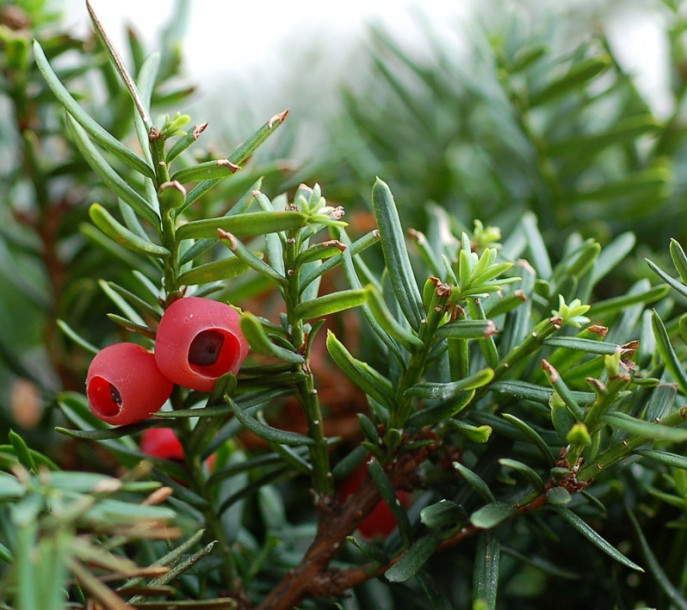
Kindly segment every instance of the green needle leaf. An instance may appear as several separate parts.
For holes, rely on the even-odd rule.
[[[97,203],[93,203],[89,209],[89,215],[94,224],[106,235],[114,241],[130,250],[162,258],[167,258],[171,254],[169,250],[146,239],[131,231],[114,218],[103,206]]]
[[[75,438],[99,441],[120,438],[138,433],[148,428],[154,427],[169,426],[169,423],[160,421],[157,425],[147,422],[143,422],[100,429],[82,430],[78,430],[56,427],[56,431],[71,437]]]
[[[381,548],[362,539],[356,538],[353,536],[348,536],[346,540],[355,546],[369,559],[382,564],[386,564],[389,560]]]
[[[409,519],[393,487],[382,466],[377,459],[372,458],[367,464],[367,469],[370,476],[379,490],[383,500],[389,507],[397,521],[401,535],[406,544],[410,544],[411,538],[411,528]]]
[[[303,302],[296,306],[294,310],[294,315],[299,319],[309,320],[363,305],[366,301],[368,292],[364,289],[349,289],[325,295],[309,301]]]
[[[565,488],[561,487],[554,487],[549,489],[547,493],[547,500],[550,505],[561,505],[569,503],[572,499],[571,495]]]
[[[457,423],[457,421],[450,419],[469,405],[475,394],[475,389],[455,393],[451,398],[441,402],[440,404],[422,408],[411,415],[407,421],[406,426],[410,428],[420,428],[446,421]],[[414,386],[404,394],[408,395],[408,392],[418,386]]]
[[[446,421],[446,423],[448,429],[457,431],[472,442],[480,444],[486,443],[489,439],[493,430],[492,426],[486,425],[475,426],[459,419],[450,419]]]
[[[687,610],[687,600],[668,578],[660,562],[652,550],[633,512],[627,507],[626,512],[629,518],[636,536],[638,540],[642,554],[649,570],[656,582],[673,604],[680,610]]]
[[[351,244],[342,252],[337,246],[337,252],[328,260],[318,267],[309,268],[303,269],[300,281],[300,287],[301,293],[311,283],[325,273],[342,264],[345,259],[344,254],[346,252],[349,258],[358,254],[364,251],[379,240],[379,236],[377,231],[373,231],[368,233]],[[360,286],[351,286],[355,288]]]
[[[441,500],[422,509],[420,514],[421,522],[431,529],[437,529],[455,526],[464,522],[466,518],[466,512],[460,505],[448,500]]]
[[[513,505],[501,502],[492,502],[479,509],[470,516],[470,522],[476,527],[487,529],[491,529],[514,516],[517,512],[517,508]]]
[[[591,542],[612,558],[624,565],[640,572],[645,572],[642,568],[633,562],[604,539],[590,526],[585,522],[576,514],[569,509],[560,505],[549,505],[551,509],[555,511]]]
[[[302,213],[294,211],[284,211],[282,212],[254,212],[231,216],[205,219],[189,222],[180,226],[176,233],[177,239],[182,240],[186,239],[217,238],[217,230],[221,229],[236,236],[242,237],[260,235],[299,228],[305,225],[308,217]]]
[[[527,240],[527,245],[531,255],[531,262],[540,278],[547,280],[551,277],[552,272],[552,268],[548,252],[541,234],[537,226],[537,220],[535,215],[531,212],[527,212],[522,217],[521,224]]]
[[[582,351],[591,354],[604,355],[608,355],[612,354],[622,346],[616,344],[576,337],[553,337],[545,340],[544,345]]]
[[[504,412],[501,416],[532,440],[535,445],[540,451],[548,463],[552,465],[555,463],[555,459],[549,447],[541,436],[528,424],[515,416]]]
[[[249,312],[243,312],[241,316],[241,328],[252,349],[259,353],[275,357],[297,365],[303,364],[305,361],[303,357],[296,353],[283,347],[275,345],[270,339],[259,320],[256,316]]]
[[[677,454],[665,451],[651,450],[642,450],[637,452],[638,454],[671,467],[687,470],[687,457]]]
[[[423,348],[424,344],[419,338],[410,331],[403,327],[393,316],[386,305],[378,289],[372,284],[368,284],[364,289],[367,296],[367,303],[373,316],[383,330],[395,339],[409,351]]]
[[[537,402],[548,405],[554,390],[527,382],[514,380],[506,380],[504,381],[497,381],[490,386],[491,390],[507,395]],[[591,392],[571,391],[571,394],[579,404],[586,406],[595,399],[595,394]]]
[[[288,283],[286,277],[267,263],[263,261],[261,257],[255,255],[240,241],[232,234],[221,229],[217,229],[217,233],[223,244],[240,260],[255,271],[268,278],[284,286]]]
[[[679,243],[675,239],[671,239],[669,250],[673,262],[683,283],[687,283],[687,256]]]
[[[331,258],[333,256],[339,255],[346,250],[347,246],[336,240],[327,240],[329,241],[319,242],[309,247],[300,253],[297,258],[295,264],[296,268],[301,267],[311,262],[318,261]]]
[[[9,429],[8,438],[14,450],[16,456],[21,464],[31,471],[36,472],[36,464],[33,458],[32,453],[28,446],[21,436],[12,430]]]
[[[68,91],[62,84],[57,76],[53,71],[40,44],[35,40],[33,44],[35,62],[49,87],[58,100],[79,125],[101,146],[134,170],[147,177],[154,178],[155,174],[154,169],[140,157],[124,146],[96,122],[81,108]]]
[[[676,442],[682,442],[687,441],[687,429],[662,425],[658,423],[641,420],[620,412],[616,412],[603,415],[602,420],[614,427],[618,428],[633,435],[649,438],[649,439]]]
[[[593,303],[588,313],[589,316],[595,316],[622,311],[633,305],[642,303],[646,304],[662,299],[668,292],[670,287],[663,285],[659,285],[636,294],[624,295],[619,297],[615,297]]]
[[[627,232],[621,234],[605,247],[604,247],[596,261],[592,274],[592,284],[594,285],[601,279],[613,270],[625,259],[636,243],[636,238],[633,233]]]
[[[498,460],[502,466],[510,468],[520,473],[530,484],[533,488],[539,492],[544,492],[545,484],[540,475],[529,466],[519,461],[506,458],[503,458]]]
[[[239,165],[248,159],[263,142],[273,134],[276,130],[286,119],[290,111],[287,109],[273,116],[265,123],[250,137],[236,149],[232,153],[229,157],[229,161]]]
[[[204,132],[208,125],[208,123],[204,123],[202,124],[198,124],[184,136],[180,137],[171,147],[167,152],[166,156],[166,160],[169,165],[172,161],[198,140],[201,134]]]
[[[86,3],[89,14],[97,34],[103,45],[112,63],[122,79],[133,101],[137,111],[141,118],[146,129],[149,130],[152,125],[150,117],[133,80],[126,69],[117,51],[109,39],[100,21],[88,0]]]
[[[181,170],[175,173],[170,180],[184,184],[192,182],[198,182],[202,180],[219,180],[231,176],[241,168],[237,165],[225,159],[220,160],[204,162]]]
[[[275,132],[278,127],[283,123],[287,116],[289,111],[285,110],[271,118],[229,156],[228,161],[236,165],[242,165],[266,139]],[[198,183],[188,194],[184,207],[181,211],[185,210],[203,195],[219,183],[222,178],[211,178]],[[226,229],[233,233],[238,234],[234,229]],[[260,230],[257,234],[267,232]]]
[[[404,582],[415,576],[418,571],[424,566],[440,543],[440,538],[436,535],[427,535],[417,540],[413,544],[397,563],[395,564],[385,572],[385,577],[392,582]]]
[[[618,121],[612,125],[610,130],[552,140],[547,145],[547,155],[565,155],[570,157],[584,155],[594,159],[600,151],[614,145],[633,142],[642,135],[648,132],[654,132],[659,129],[659,125],[654,117],[649,113],[625,117],[619,117]]]
[[[161,53],[151,53],[145,60],[142,65],[138,74],[137,81],[138,90],[141,104],[144,108],[150,108],[152,98],[160,68],[161,58]],[[153,165],[152,154],[150,148],[150,131],[152,124],[150,121],[146,124],[143,116],[139,113],[135,118],[135,127],[141,148],[143,151],[147,162]]]
[[[314,441],[310,438],[301,434],[289,431],[278,429],[263,423],[248,414],[228,397],[226,397],[227,402],[232,406],[232,410],[239,421],[246,429],[269,442],[291,446],[313,445]]]
[[[645,259],[648,265],[651,269],[655,273],[665,282],[671,287],[684,297],[687,297],[687,286],[683,283],[677,280],[669,275],[654,263],[647,259]]]
[[[671,180],[670,171],[664,167],[653,167],[642,171],[638,171],[617,182],[608,182],[599,187],[588,190],[570,191],[561,197],[561,202],[570,205],[577,202],[590,201],[611,201],[626,197],[653,199],[659,197]]]
[[[687,376],[680,361],[673,348],[667,331],[658,313],[654,310],[651,320],[653,330],[657,345],[657,349],[668,371],[675,380],[683,393],[687,395]]]
[[[482,600],[484,610],[495,610],[498,586],[500,561],[500,543],[498,537],[492,532],[488,531],[480,534],[478,538],[473,576],[473,601]]]
[[[131,187],[125,181],[106,161],[89,139],[87,133],[71,116],[67,114],[67,122],[74,137],[75,144],[90,166],[100,177],[108,188],[134,210],[137,215],[151,223],[154,227],[158,227],[160,222],[157,212],[150,206],[148,202]]]
[[[455,320],[447,323],[437,329],[436,336],[456,339],[483,339],[491,336],[499,332],[492,320],[481,320],[465,319],[463,320]]]
[[[455,382],[447,383],[442,383],[424,382],[414,385],[405,392],[405,396],[417,396],[426,399],[431,399],[446,400],[460,395],[463,391],[475,389],[483,386],[489,383],[494,377],[494,371],[490,368],[485,368],[477,373]]]
[[[470,485],[484,501],[492,503],[495,502],[495,497],[484,480],[478,475],[459,462],[454,462],[453,465],[457,469]]]
[[[14,562],[14,558],[12,552],[4,545],[0,543],[0,559],[9,565],[12,565]],[[60,606],[54,606],[57,608]]]
[[[372,201],[379,229],[383,254],[385,259],[394,293],[402,311],[411,326],[417,331],[420,327],[424,315],[421,296],[414,275],[405,243],[405,237],[391,191],[386,183],[377,178],[372,191]]]
[[[332,332],[328,331],[326,343],[329,354],[339,367],[354,383],[375,400],[387,408],[392,408],[394,404],[394,389],[391,382],[367,364],[354,358]]]
[[[82,337],[68,325],[65,321],[58,319],[57,324],[63,333],[88,353],[95,355],[101,350]]]
[[[227,257],[198,266],[186,272],[179,276],[178,281],[179,285],[200,285],[230,278],[235,277],[244,273],[250,268],[246,263],[235,256],[227,256]]]

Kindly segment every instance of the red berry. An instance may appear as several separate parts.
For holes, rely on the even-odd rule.
[[[236,373],[248,353],[248,344],[240,329],[240,315],[235,309],[226,304],[208,299],[196,297],[186,297],[176,301],[167,308],[160,322],[157,332],[155,346],[155,357],[159,368],[166,377],[175,383],[188,388],[208,392],[213,389],[218,378],[229,372]]]
[[[172,428],[149,428],[144,431],[141,438],[140,448],[142,452],[148,455],[162,459],[183,461],[184,457],[183,448],[177,436]]]
[[[375,538],[385,538],[394,530],[397,525],[397,520],[387,503],[383,499],[375,507],[361,522],[358,527],[359,532],[366,538],[370,539]],[[352,495],[362,483],[366,474],[366,464],[362,464],[342,482],[339,491],[339,497],[342,502]],[[398,498],[402,505],[407,505],[409,498],[409,493],[400,489],[397,493]]]
[[[95,357],[90,364],[87,376],[87,394],[90,409],[95,416],[108,423],[118,425],[134,423],[146,419],[159,410],[172,393],[173,385],[160,371],[156,364],[154,355],[135,343],[119,343],[104,348]]]
[[[140,448],[144,454],[162,459],[183,462],[185,461],[183,447],[176,434],[172,428],[165,427],[163,428],[151,428],[144,430],[141,437]],[[206,463],[210,472],[213,471],[216,458],[216,454],[212,454],[207,458]]]

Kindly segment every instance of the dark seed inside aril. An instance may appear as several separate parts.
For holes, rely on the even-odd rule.
[[[121,406],[123,401],[123,400],[120,393],[114,385],[110,384],[110,392],[112,399],[117,406]]]
[[[188,359],[190,363],[199,366],[210,366],[216,363],[220,354],[224,341],[224,335],[220,332],[213,330],[208,330],[200,333],[193,339],[189,348]]]

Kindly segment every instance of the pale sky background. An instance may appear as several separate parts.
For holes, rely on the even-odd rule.
[[[366,27],[372,20],[380,23],[407,47],[416,46],[420,54],[427,40],[416,22],[418,7],[443,39],[460,46],[460,25],[469,22],[473,1],[464,0],[349,0],[342,2],[307,0],[195,0],[191,5],[184,48],[185,75],[200,89],[192,113],[194,122],[203,122],[203,102],[211,103],[214,113],[218,108],[231,114],[232,104],[246,104],[250,99],[250,111],[259,122],[289,106],[299,122],[322,120],[316,111],[336,99],[339,79],[354,76],[356,64],[351,64],[351,50],[365,40]],[[605,26],[625,67],[640,75],[639,85],[660,115],[668,113],[663,92],[667,85],[665,50],[659,13],[650,8],[661,3],[603,0],[569,0],[551,6],[584,5],[594,10],[605,5],[610,8]],[[167,23],[175,5],[174,0],[90,0],[111,38],[126,58],[125,25],[132,25],[144,39],[153,42],[160,27]],[[84,0],[66,0],[67,22],[81,33],[90,27]],[[504,10],[517,5],[517,1],[503,1]],[[305,101],[302,91],[309,93]]]

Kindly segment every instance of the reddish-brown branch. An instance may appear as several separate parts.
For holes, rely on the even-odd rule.
[[[392,559],[387,565],[381,565],[377,563],[370,563],[342,570],[335,569],[326,571],[320,574],[312,584],[313,595],[334,597],[340,596],[346,591],[365,582],[370,579],[380,576],[396,563],[401,560],[404,553]],[[463,528],[454,535],[441,542],[435,552],[447,549],[457,545],[466,539],[480,532],[483,528],[470,525]],[[516,513],[504,522],[512,520],[523,514],[540,508],[547,503],[547,495],[543,493],[529,503],[519,507]]]
[[[321,515],[317,536],[297,567],[289,572],[260,605],[258,610],[289,610],[297,606],[305,597],[322,595],[331,596],[342,594],[348,587],[341,587],[337,582],[335,571],[326,572],[330,562],[346,541],[346,537],[351,534],[362,520],[380,502],[380,495],[375,483],[367,476],[356,493],[342,505],[335,503],[320,507]],[[399,487],[412,476],[419,465],[438,449],[439,444],[402,454],[387,467],[387,473],[393,485]],[[329,582],[325,579],[325,575],[335,577]]]
[[[345,569],[327,569],[330,561],[343,544],[347,536],[379,500],[379,494],[373,482],[368,477],[356,493],[342,507],[334,507],[322,518],[317,537],[298,567],[286,576],[259,607],[259,610],[287,610],[296,606],[307,596],[324,597],[336,597],[372,578],[381,576],[392,566],[403,558],[404,553],[394,558],[387,564],[369,563]],[[547,491],[556,486],[562,486],[573,494],[587,486],[576,480],[578,463],[563,480],[550,480],[542,493],[529,502],[520,506],[505,522],[513,520],[526,513],[542,508],[548,501]],[[438,444],[429,450],[419,453],[403,455],[387,470],[392,482],[396,486],[415,470],[429,455],[438,449]],[[453,547],[484,529],[473,525],[467,525],[450,537],[442,541],[437,548],[437,552]],[[566,464],[564,450],[558,464]]]

